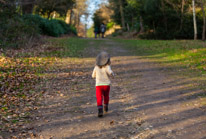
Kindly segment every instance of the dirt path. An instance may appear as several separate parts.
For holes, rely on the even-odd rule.
[[[59,139],[147,139],[153,138],[156,139],[206,139],[206,110],[199,108],[196,104],[196,96],[190,95],[202,91],[193,87],[190,79],[177,76],[174,72],[167,73],[167,68],[159,65],[148,59],[143,59],[137,56],[132,56],[130,51],[127,50],[122,46],[111,40],[104,40],[99,45],[90,47],[86,50],[82,59],[74,59],[66,58],[57,64],[55,70],[51,71],[48,75],[52,75],[52,79],[49,80],[45,91],[45,98],[38,110],[35,123],[33,123],[31,132],[37,135],[35,138],[50,139],[48,138]],[[94,82],[91,78],[91,74],[94,66],[95,57],[101,50],[105,50],[112,54],[112,69],[118,75],[111,81],[113,82],[111,90],[110,99],[109,112],[102,118],[97,118],[97,113]],[[94,40],[91,40],[91,45],[95,44]]]

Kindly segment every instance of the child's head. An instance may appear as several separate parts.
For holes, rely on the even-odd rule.
[[[99,53],[96,58],[96,65],[100,67],[100,68],[106,66],[106,65],[110,65],[111,63],[110,56],[107,52],[103,51],[104,52]]]

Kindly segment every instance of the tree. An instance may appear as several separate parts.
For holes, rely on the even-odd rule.
[[[72,20],[73,16],[72,18],[73,14],[73,8],[72,8],[68,10],[66,16],[65,21],[66,23],[71,25],[72,24]]]
[[[102,12],[101,10],[97,10],[94,14],[93,19],[94,25],[94,29],[96,27],[100,27],[101,23],[105,22],[105,19],[101,16]]]
[[[201,7],[203,15],[203,25],[202,29],[203,27],[202,36],[202,40],[205,41],[205,28],[206,30],[205,26],[206,22],[205,17],[205,9],[204,11],[205,0],[202,0],[201,3]]]
[[[35,0],[21,0],[21,5],[22,13],[25,14],[32,14],[34,5],[35,4]]]
[[[99,6],[101,7],[97,10],[96,11],[94,14],[93,19],[95,28],[96,26],[100,26],[102,23],[106,24],[110,22],[112,22],[111,15],[112,17],[113,12],[114,11],[110,9],[107,5],[103,4]]]
[[[202,23],[204,18],[204,14],[201,14],[200,11],[201,5],[196,2],[201,2],[199,1],[195,2],[196,5],[190,3],[195,0],[120,0],[109,0],[110,6],[114,14],[111,16],[114,22],[118,24],[123,26],[123,22],[122,17],[124,18],[124,24],[128,26],[130,29],[139,31],[140,32],[144,31],[146,38],[159,39],[190,39],[201,36],[204,29],[202,29]],[[120,4],[122,2],[122,11],[121,9]],[[120,12],[123,11],[124,17]],[[197,10],[195,12],[195,5]],[[190,20],[193,18],[195,20]],[[194,10],[191,7],[193,6]],[[195,32],[193,35],[193,31]]]
[[[53,0],[38,0],[37,3],[36,7],[37,5],[36,11],[37,13],[42,15],[47,16],[48,20],[50,17],[52,12],[56,12],[62,16],[66,16],[68,10],[72,8],[72,7],[75,3],[75,1],[73,0],[57,0],[59,1]]]
[[[56,6],[55,11],[59,13],[62,17],[66,17],[66,15],[69,9],[72,9],[75,3],[75,0],[60,0],[60,1]]]
[[[182,30],[183,22],[183,18],[184,20],[183,15],[184,17],[184,12],[185,0],[182,0],[181,11],[181,17],[180,30]]]
[[[121,24],[123,29],[125,29],[125,25],[124,12],[123,7],[122,0],[119,0],[119,6],[121,17]]]
[[[53,13],[56,9],[55,10],[57,3],[58,5],[58,1],[52,0],[38,0],[37,3],[37,5],[36,12],[41,15],[46,16],[47,16],[48,20],[50,18],[52,11]]]
[[[140,18],[140,29],[139,33],[143,33],[144,31],[143,20],[141,15]]]
[[[193,12],[193,17],[194,31],[194,40],[198,39],[197,38],[197,27],[196,18],[195,5],[195,0],[192,0]]]
[[[110,9],[114,10],[113,11],[113,15],[111,17],[117,24],[121,25],[122,29],[125,29],[126,28],[126,24],[131,23],[132,20],[129,20],[131,21],[126,22],[128,18],[133,17],[134,17],[133,14],[134,10],[132,9],[134,9],[131,5],[129,8],[127,0],[109,0],[110,6],[109,4]],[[130,14],[127,14],[128,13]]]
[[[77,28],[77,30],[80,24],[80,18],[85,14],[87,14],[86,9],[87,11],[87,7],[86,0],[76,0],[76,2],[72,10],[73,13],[71,21],[72,19],[74,23],[74,24]]]

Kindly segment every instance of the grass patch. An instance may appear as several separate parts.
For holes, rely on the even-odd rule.
[[[202,41],[184,40],[118,40],[120,39],[116,40],[120,42],[126,44],[128,48],[133,50],[136,55],[142,56],[146,58],[152,58],[160,62],[172,64],[178,64],[182,66],[184,66],[193,70],[197,70],[204,74],[206,73],[206,46],[203,46],[203,42]]]
[[[50,41],[48,42],[52,43],[52,47],[49,48],[54,50],[49,52],[44,53],[45,55],[50,56],[54,56],[62,58],[65,57],[82,57],[82,52],[85,48],[89,46],[89,40],[85,39],[73,38],[53,38],[48,40]]]
[[[163,64],[169,68],[174,70],[175,71],[180,71],[181,75],[182,76],[186,76],[194,78],[196,83],[198,87],[204,90],[206,90],[206,81],[205,77],[206,73],[206,47],[204,43],[205,42],[200,41],[188,40],[124,40],[116,39],[116,41],[126,44],[123,46],[127,46],[127,49],[133,50],[134,54],[140,56],[144,58],[148,58],[160,63]],[[200,96],[202,97],[206,97],[205,93]],[[185,69],[183,73],[181,69]]]

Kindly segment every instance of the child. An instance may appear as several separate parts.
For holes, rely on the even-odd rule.
[[[94,78],[96,78],[96,95],[97,101],[98,113],[98,117],[102,117],[103,115],[103,109],[102,102],[104,98],[104,111],[107,112],[108,110],[109,98],[110,86],[111,82],[109,78],[110,75],[114,76],[113,70],[112,72],[110,65],[111,63],[110,59],[110,55],[106,52],[101,52],[96,58],[96,65],[93,71],[92,76]]]

